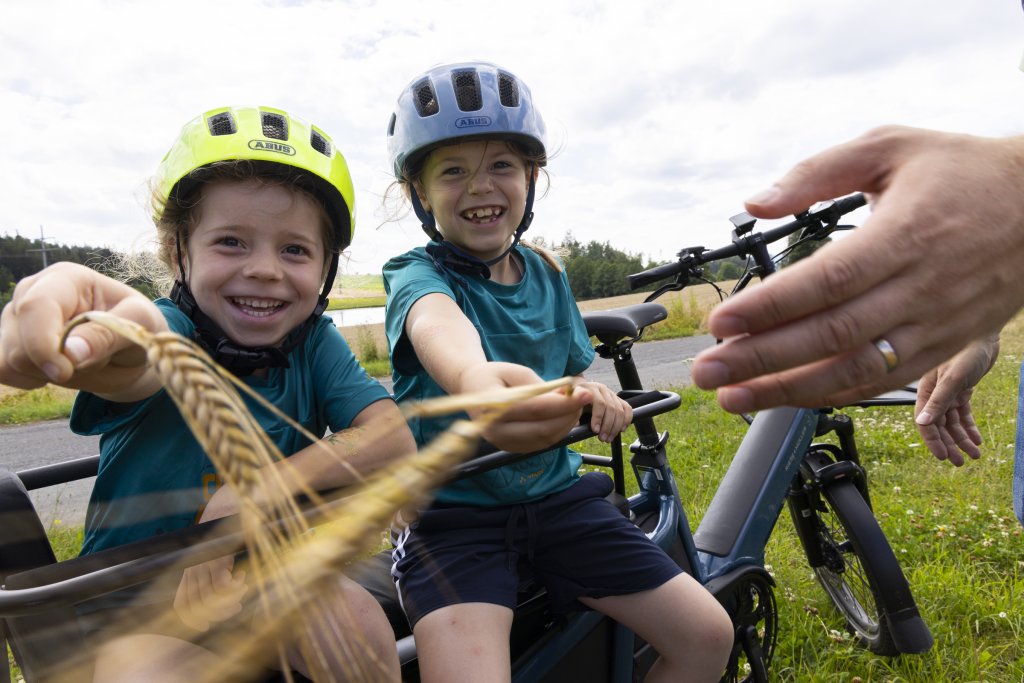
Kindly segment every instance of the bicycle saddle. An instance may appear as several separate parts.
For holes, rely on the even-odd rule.
[[[602,343],[612,345],[625,338],[636,339],[646,326],[666,319],[668,315],[664,306],[656,303],[642,303],[630,306],[608,310],[587,312],[582,314],[589,335],[596,337]]]

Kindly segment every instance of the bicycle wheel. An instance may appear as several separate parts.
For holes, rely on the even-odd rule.
[[[821,495],[813,493],[804,498],[811,503],[806,506],[798,504],[791,496],[789,503],[790,511],[798,527],[802,526],[801,541],[809,558],[821,557],[821,564],[812,567],[819,582],[846,621],[849,630],[874,653],[885,656],[898,655],[886,615],[886,591],[897,591],[900,597],[910,592],[897,559],[865,500],[851,481],[835,481],[822,487]]]

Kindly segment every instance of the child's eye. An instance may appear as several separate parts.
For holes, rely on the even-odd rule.
[[[306,255],[310,252],[307,249],[299,245],[289,245],[284,248],[284,253],[291,255]]]
[[[231,247],[235,247],[240,246],[240,241],[234,237],[227,236],[220,239],[219,243],[225,246]]]
[[[441,170],[441,175],[446,175],[451,176],[460,174],[462,171],[461,167],[453,166],[452,167],[448,167]]]

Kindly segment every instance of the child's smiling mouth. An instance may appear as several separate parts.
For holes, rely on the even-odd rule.
[[[235,307],[248,316],[256,318],[262,318],[269,317],[287,306],[287,302],[274,299],[267,299],[247,297],[228,297],[228,301]]]
[[[461,216],[465,219],[469,220],[475,223],[487,223],[496,221],[503,215],[504,209],[499,206],[488,206],[484,207],[475,207],[462,212]]]

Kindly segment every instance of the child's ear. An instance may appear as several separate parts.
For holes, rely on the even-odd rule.
[[[413,188],[421,205],[427,212],[431,212],[431,210],[427,196],[421,184],[417,182],[413,184]]]

